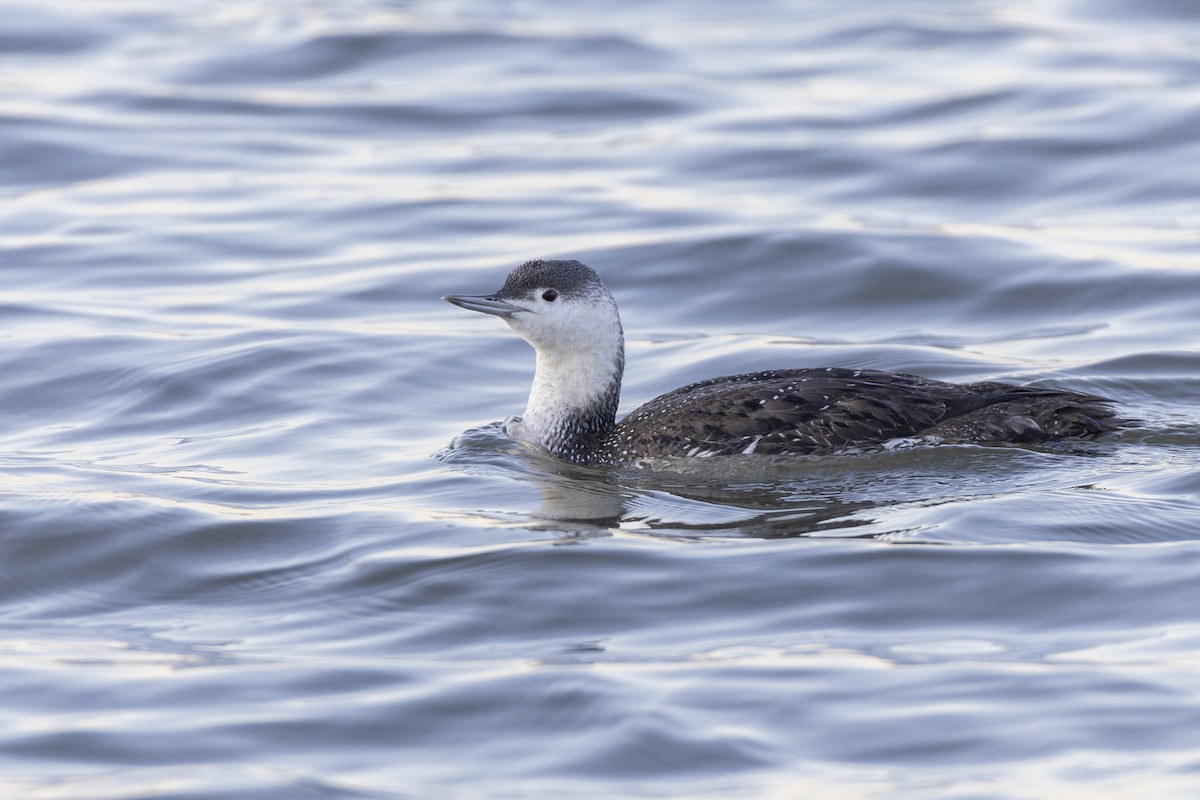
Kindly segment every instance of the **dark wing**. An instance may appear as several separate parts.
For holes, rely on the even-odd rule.
[[[716,378],[692,384],[663,395],[639,407],[618,424],[611,441],[617,452],[683,455],[750,453],[826,453],[885,442],[893,438],[911,436],[936,424],[950,414],[963,393],[956,385],[901,374],[834,368],[770,371]]]
[[[934,440],[946,442],[1040,442],[1070,439],[1089,439],[1103,433],[1114,431],[1130,421],[1118,418],[1110,400],[1096,396],[1041,387],[994,384],[968,384],[961,388],[974,392],[973,396],[984,401],[956,415],[948,417],[922,435]]]
[[[1002,383],[953,384],[905,374],[837,368],[769,371],[715,378],[686,386],[654,399],[629,414],[617,426],[608,443],[609,455],[617,460],[644,456],[689,456],[747,453],[833,453],[881,444],[893,439],[929,435],[945,441],[1037,441],[1060,437],[1066,430],[1052,429],[1067,408],[1078,408],[1083,400],[1095,402],[1080,415],[1089,420],[1087,412],[1111,416],[1102,399],[1034,387],[1019,387]],[[1087,427],[1086,423],[1071,424],[1072,432]],[[1044,410],[1040,417],[1027,414],[1034,408]]]

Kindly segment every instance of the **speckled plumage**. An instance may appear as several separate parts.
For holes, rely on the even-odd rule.
[[[733,454],[813,454],[849,452],[914,437],[932,442],[1035,442],[1067,438],[1087,438],[1112,427],[1108,421],[1113,415],[1101,398],[1057,390],[996,383],[953,384],[905,374],[837,368],[767,371],[715,378],[686,386],[651,400],[624,418],[597,454],[597,461],[617,464],[650,452],[659,456],[704,457]]]
[[[498,315],[533,345],[539,359],[529,402],[518,431],[562,459],[583,464],[618,465],[648,458],[699,457],[739,454],[833,454],[884,446],[896,441],[955,442],[1033,442],[1090,438],[1116,428],[1111,402],[1096,396],[1054,389],[992,382],[955,384],[905,374],[838,368],[794,369],[718,377],[685,386],[646,402],[618,423],[615,419],[624,365],[623,335],[615,301],[592,270],[577,261],[529,261],[511,272],[501,291],[486,297],[450,296],[445,299],[466,308]]]

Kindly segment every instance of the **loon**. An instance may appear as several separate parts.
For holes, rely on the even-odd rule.
[[[772,370],[712,378],[684,386],[645,403],[618,422],[616,417],[624,368],[624,338],[616,301],[592,269],[576,260],[532,260],[513,270],[497,293],[482,296],[450,295],[442,298],[459,307],[500,317],[536,350],[536,369],[525,413],[505,426],[511,435],[537,443],[559,459],[583,465],[618,466],[649,459],[747,454],[837,454],[887,446],[891,442],[946,443],[1042,442],[1069,439],[1088,439],[1117,428],[1111,400],[1078,392],[994,382],[956,384],[900,373],[834,367]]]

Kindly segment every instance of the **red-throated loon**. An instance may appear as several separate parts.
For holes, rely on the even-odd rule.
[[[526,411],[510,432],[536,442],[560,459],[582,464],[617,465],[653,458],[700,457],[735,454],[832,454],[881,446],[891,441],[910,439],[932,443],[1038,442],[1090,438],[1116,428],[1111,401],[1096,396],[1048,388],[992,382],[954,384],[903,374],[861,369],[821,368],[776,370],[713,378],[688,385],[652,399],[617,422],[616,415],[624,366],[624,337],[616,303],[594,270],[575,260],[534,260],[513,269],[498,292],[485,296],[448,295],[444,300],[464,308],[498,316],[536,349],[536,369]]]

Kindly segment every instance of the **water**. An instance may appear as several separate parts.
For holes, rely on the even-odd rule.
[[[571,10],[551,3],[42,0],[0,13],[0,375],[0,564],[0,796],[27,798],[525,798],[600,797],[1191,798],[1200,786],[1200,205],[1200,20],[1192,3],[1036,2],[599,3]],[[599,269],[621,304],[630,346],[623,409],[696,378],[760,368],[835,365],[903,370],[945,379],[1035,380],[1111,396],[1139,424],[1107,440],[1075,446],[925,448],[847,457],[604,472],[566,468],[517,449],[491,424],[522,409],[533,359],[501,323],[442,304],[440,294],[488,292],[527,257],[577,257]]]

